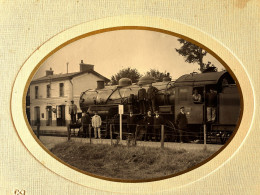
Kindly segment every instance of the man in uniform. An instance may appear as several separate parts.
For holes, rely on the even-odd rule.
[[[130,112],[128,117],[127,118],[127,125],[128,133],[130,133],[134,134],[136,129],[136,124],[135,117],[132,112]]]
[[[161,129],[161,125],[164,124],[164,120],[162,116],[159,115],[158,111],[155,111],[155,115],[153,120],[154,124],[154,129],[155,141],[160,141]]]
[[[151,135],[153,131],[153,118],[151,114],[151,113],[150,109],[147,113],[147,116],[144,118],[145,128],[146,129],[144,141],[145,141],[147,140],[147,136],[148,136],[148,140],[152,140],[151,139]]]
[[[71,116],[71,124],[75,124],[76,122],[77,107],[74,103],[74,99],[73,101],[72,99],[71,104],[69,107],[69,113]]]
[[[140,89],[138,91],[138,97],[137,95],[139,104],[139,109],[141,114],[145,114],[146,112],[145,104],[147,93],[146,95],[146,91],[143,87],[142,89],[142,84],[138,85],[140,86]]]
[[[89,137],[90,137],[89,130],[89,124],[91,124],[91,120],[90,116],[88,112],[87,113],[83,112],[82,115],[82,119],[81,119],[83,131],[83,136],[84,138]]]
[[[186,116],[184,107],[181,107],[180,109],[180,113],[178,113],[176,120],[176,124],[178,128],[179,134],[179,138],[181,143],[183,143],[183,136],[185,136],[184,138],[187,142],[188,140],[188,138],[186,134],[188,121]]]
[[[149,84],[149,88],[147,90],[147,99],[149,104],[150,110],[151,108],[152,114],[156,109],[156,104],[155,106],[156,102],[155,101],[156,95],[158,91],[159,90],[151,85],[153,84]]]
[[[98,114],[97,116],[97,112],[95,112],[95,114],[92,118],[92,126],[94,129],[94,135],[95,139],[97,138],[97,134],[98,132],[98,136],[99,140],[101,138],[101,134],[100,129],[102,122],[101,118]]]

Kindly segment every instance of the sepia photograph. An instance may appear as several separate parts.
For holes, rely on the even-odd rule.
[[[239,85],[235,76],[223,62],[210,51],[198,44],[174,34],[152,29],[148,30],[140,29],[121,29],[94,34],[70,42],[56,51],[42,63],[29,82],[29,86],[27,90],[25,110],[28,123],[36,137],[55,158],[72,168],[94,177],[116,181],[152,181],[176,176],[195,169],[215,157],[234,137],[239,126],[243,109],[242,95]]]

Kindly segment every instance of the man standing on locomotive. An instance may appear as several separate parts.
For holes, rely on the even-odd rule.
[[[98,136],[99,140],[101,138],[101,134],[100,129],[102,122],[101,118],[98,114],[97,116],[97,112],[95,112],[95,114],[92,118],[92,126],[94,129],[94,135],[95,139],[97,138],[97,134],[98,132]]]
[[[181,107],[180,109],[180,113],[178,113],[176,120],[176,124],[178,128],[179,134],[179,139],[180,143],[183,143],[183,136],[185,136],[184,138],[187,142],[188,140],[188,138],[186,134],[188,121],[186,116],[184,107]]]
[[[77,107],[74,103],[74,99],[73,101],[72,99],[71,104],[69,107],[69,113],[71,116],[71,124],[75,124],[76,122]]]
[[[139,109],[141,114],[145,114],[146,112],[146,107],[145,103],[147,94],[146,95],[146,91],[143,87],[142,89],[142,84],[138,85],[140,86],[140,89],[138,91],[138,96],[137,96],[139,104]]]
[[[210,122],[214,122],[216,118],[216,114],[217,98],[217,93],[212,89],[210,89],[209,93],[206,94],[206,98],[207,114],[207,121]]]
[[[149,106],[152,112],[153,113],[156,109],[156,103],[155,101],[156,95],[158,91],[158,89],[152,86],[152,82],[150,85],[149,83],[149,88],[147,90],[147,98]]]

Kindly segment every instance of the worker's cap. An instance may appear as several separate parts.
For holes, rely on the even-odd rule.
[[[184,109],[184,106],[183,106],[181,107],[180,108],[180,109]]]

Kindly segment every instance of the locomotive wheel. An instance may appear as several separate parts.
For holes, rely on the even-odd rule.
[[[221,142],[221,144],[225,144],[226,142],[229,138],[231,134],[230,132],[226,131],[225,131],[221,134],[220,138]]]
[[[178,132],[173,123],[174,122],[172,122],[168,120],[166,120],[164,126],[165,124],[165,141],[170,141],[177,142],[178,136]]]
[[[145,136],[146,130],[145,126],[141,125],[137,125],[136,128],[135,137],[136,135],[136,140],[143,140]]]

